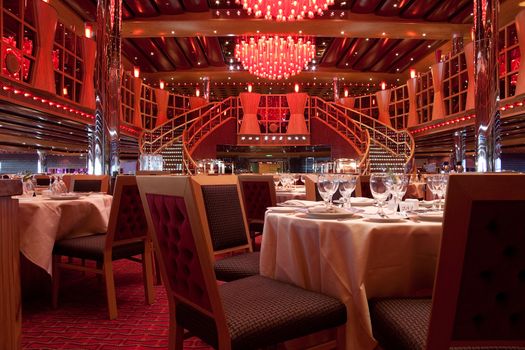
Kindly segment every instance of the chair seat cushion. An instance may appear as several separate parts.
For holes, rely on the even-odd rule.
[[[426,348],[427,333],[430,320],[432,301],[430,298],[409,298],[395,299],[378,299],[370,301],[369,306],[370,315],[372,322],[373,335],[380,345],[385,350],[422,350]],[[525,349],[519,347],[452,347],[453,350],[498,350]]]
[[[54,243],[53,255],[58,255],[99,261],[103,260],[106,238],[105,234],[86,236],[60,240]],[[144,253],[144,243],[140,241],[123,245],[118,245],[113,247],[112,260],[116,260]]]
[[[223,281],[232,281],[256,275],[259,275],[259,268],[260,252],[251,252],[235,255],[217,260],[214,267],[217,279]]]
[[[343,325],[346,321],[346,309],[344,304],[334,298],[261,276],[253,276],[220,285],[219,290],[232,343],[232,349],[244,350],[262,348],[319,331]],[[193,334],[204,340],[210,345],[216,347],[218,341],[214,321],[184,304],[178,304],[176,316],[179,323]]]

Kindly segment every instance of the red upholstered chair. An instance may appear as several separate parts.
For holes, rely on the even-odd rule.
[[[268,207],[276,206],[276,197],[275,186],[272,175],[245,174],[247,175],[238,175],[238,179],[239,183],[247,220],[249,227],[250,236],[252,240],[252,247],[255,247],[255,237],[262,234],[263,230],[265,214]]]
[[[117,318],[117,307],[113,274],[112,261],[124,258],[134,260],[136,255],[142,255],[141,260],[143,267],[146,302],[151,305],[154,300],[151,240],[148,233],[147,223],[135,176],[117,176],[115,190],[110,213],[107,233],[101,234],[96,232],[92,235],[57,241],[54,246],[53,254],[54,258],[53,265],[53,306],[57,307],[60,276],[61,270],[66,269],[92,272],[104,276],[110,320]],[[77,264],[72,259],[64,260],[62,256],[87,260],[92,260],[96,262],[96,267],[85,266]]]
[[[525,348],[525,225],[524,221],[525,205],[525,175],[511,174],[459,174],[450,176],[448,187],[440,255],[432,299],[382,299],[369,302],[374,335],[384,349],[419,349],[438,350],[456,348],[498,349]]]
[[[73,174],[69,175],[67,174],[63,176],[63,180],[67,187],[70,192],[98,192],[109,193],[109,175],[88,175],[78,174],[80,175]]]
[[[323,201],[323,200],[318,190],[317,186],[318,178],[318,174],[307,174],[305,177],[306,200],[313,201]],[[337,191],[332,195],[332,200],[337,200],[341,198],[341,195],[339,191]],[[351,194],[354,196],[355,191]]]
[[[257,275],[217,286],[213,267],[212,238],[199,207],[203,204],[200,189],[189,177],[172,177],[138,176],[138,183],[145,206],[149,225],[152,229],[154,245],[159,258],[160,268],[167,294],[170,312],[169,349],[183,349],[183,333],[185,329],[217,349],[253,349],[260,348],[319,331],[340,326],[346,322],[346,310],[344,305],[336,299]],[[344,340],[338,344],[344,347]]]
[[[253,252],[242,201],[240,195],[238,180],[235,175],[210,176],[204,175],[192,176],[192,182],[201,220],[208,227],[214,254],[221,257],[215,262],[215,272],[218,279],[222,281],[230,281],[259,274],[259,252]]]

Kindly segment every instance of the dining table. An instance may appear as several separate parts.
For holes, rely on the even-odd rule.
[[[338,298],[346,305],[347,312],[346,339],[347,349],[369,350],[376,348],[377,343],[373,336],[367,301],[373,298],[413,296],[431,296],[442,231],[442,222],[401,219],[394,222],[376,221],[359,214],[343,219],[313,219],[304,213],[288,213],[274,212],[270,210],[266,212],[261,250],[260,265],[261,275],[300,286],[306,289],[326,294]],[[369,213],[378,209],[373,207],[362,208]]]
[[[39,195],[34,197],[17,197],[19,201],[19,215],[18,219],[20,243],[20,251],[31,262],[44,270],[50,275],[52,274],[52,252],[55,241],[62,239],[101,233],[105,233],[107,229],[112,200],[112,196],[105,194],[91,194],[87,195],[69,196],[58,199],[52,199],[46,196]]]
[[[298,200],[302,200],[306,199],[306,191],[305,186],[296,186],[296,187],[288,189],[280,188],[276,189],[276,199],[277,203],[281,203],[286,201],[295,199]]]

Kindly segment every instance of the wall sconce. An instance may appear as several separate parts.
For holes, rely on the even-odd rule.
[[[165,86],[165,82],[162,80],[159,81],[159,86],[161,90],[164,90]]]
[[[139,78],[140,74],[140,68],[138,66],[134,66],[133,69],[133,75],[135,78]]]
[[[294,91],[297,93],[299,92],[300,88],[298,83],[295,83],[294,87]]]
[[[410,78],[412,79],[416,77],[416,70],[413,68],[412,68],[409,70],[410,74]]]
[[[200,97],[200,89],[198,88],[196,88],[196,92],[195,93],[196,97]]]

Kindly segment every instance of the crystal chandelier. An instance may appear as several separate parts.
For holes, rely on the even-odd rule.
[[[287,21],[300,20],[306,18],[313,18],[315,14],[321,15],[329,6],[334,4],[334,0],[236,0],[236,3],[242,5],[249,15],[253,14],[257,17],[264,17],[266,19],[275,19],[279,21]]]
[[[315,45],[309,37],[299,37],[295,39],[290,36],[286,37],[272,36],[262,36],[258,37],[251,37],[243,39],[235,46],[235,56],[252,75],[273,80],[282,79],[286,79],[301,72],[315,56]]]

